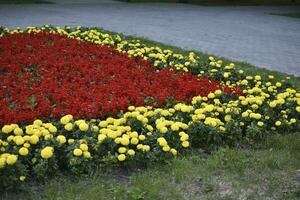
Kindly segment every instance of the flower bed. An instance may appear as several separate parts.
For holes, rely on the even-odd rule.
[[[118,35],[110,35],[95,29],[78,28],[74,29],[67,27],[63,29],[45,26],[41,28],[30,27],[25,30],[10,30],[6,28],[0,29],[0,77],[1,81],[0,122],[3,126],[0,133],[0,185],[7,187],[23,181],[27,178],[43,178],[64,170],[75,173],[86,173],[92,170],[95,166],[137,162],[146,162],[164,159],[184,152],[189,147],[209,149],[221,145],[234,145],[243,140],[251,143],[269,133],[299,130],[300,93],[289,87],[288,78],[280,82],[273,81],[273,77],[264,80],[261,76],[245,76],[242,70],[236,70],[234,64],[223,66],[221,61],[210,57],[208,62],[201,60],[192,52],[187,55],[176,54],[169,50],[163,50],[158,47],[149,47],[135,40],[126,40]]]

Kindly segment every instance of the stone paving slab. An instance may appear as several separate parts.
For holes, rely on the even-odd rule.
[[[145,37],[153,40],[173,45],[187,49],[192,49],[236,60],[248,62],[256,66],[300,76],[300,20],[296,18],[292,18],[270,15],[267,13],[276,12],[286,12],[299,9],[299,7],[211,7],[177,4],[146,4],[107,3],[103,4],[67,4],[63,5],[53,4],[11,5],[0,5],[0,25],[5,25],[12,28],[19,26],[24,27],[31,25],[36,25],[51,24],[61,26],[68,25],[75,26],[79,25],[86,26],[98,26],[108,30],[119,32],[129,35]]]

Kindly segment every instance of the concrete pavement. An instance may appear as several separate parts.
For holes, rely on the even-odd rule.
[[[68,0],[62,0],[66,2],[64,5],[56,4],[8,5],[0,5],[0,25],[4,25],[11,28],[19,26],[24,27],[31,25],[41,26],[39,25],[49,24],[61,26],[68,25],[75,26],[79,25],[86,26],[98,26],[111,31],[121,32],[127,35],[139,36],[191,50],[196,50],[236,60],[249,62],[255,66],[288,73],[293,75],[300,76],[300,19],[271,15],[268,13],[275,12],[287,12],[293,10],[300,9],[299,7],[208,7],[178,4],[141,4],[111,3],[107,0],[103,0],[104,3],[97,3],[96,0],[87,0],[91,3],[83,3],[69,4]]]

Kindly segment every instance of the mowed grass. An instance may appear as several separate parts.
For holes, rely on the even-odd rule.
[[[290,199],[300,199],[300,132],[283,135],[268,137],[264,140],[252,146],[247,146],[232,148],[221,148],[208,154],[196,149],[189,152],[184,156],[169,160],[164,163],[151,163],[146,167],[140,167],[134,166],[128,167],[95,169],[87,175],[73,176],[66,174],[62,174],[44,182],[29,182],[18,190],[14,189],[0,192],[0,199],[73,199],[97,199],[148,200],[189,199],[187,200],[208,199]],[[259,74],[263,76],[274,75],[276,80],[286,79],[287,74],[261,69],[247,63],[234,61],[222,58],[225,64],[234,62],[239,69],[243,69],[247,75]],[[128,40],[138,40],[150,46],[158,46],[164,49],[170,49],[178,53],[188,54],[188,51],[180,48],[156,42],[144,38],[128,37]],[[300,78],[291,76],[291,86],[300,89]],[[210,55],[194,51],[205,63]],[[111,34],[116,33],[105,31]]]
[[[233,148],[235,149],[222,148],[208,155],[195,150],[187,156],[169,160],[167,164],[160,164],[151,165],[146,169],[140,169],[132,167],[119,170],[114,169],[110,171],[96,170],[91,175],[78,177],[77,178],[62,175],[57,177],[42,184],[34,184],[19,191],[1,193],[3,199],[65,199],[91,199],[104,200],[108,199],[137,200],[178,200],[187,199],[191,200],[202,199],[276,199],[280,200],[284,199],[295,200],[300,198],[300,133],[281,136],[274,136],[251,147],[245,148]]]
[[[295,12],[285,13],[270,13],[273,15],[283,16],[287,17],[296,18],[300,18],[300,10],[299,12]]]

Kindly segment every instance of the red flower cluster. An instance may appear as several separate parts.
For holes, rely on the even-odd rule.
[[[154,99],[160,105],[164,104],[168,99],[181,100],[188,100],[197,95],[205,95],[221,87],[218,83],[206,78],[200,78],[189,73],[179,73],[170,69],[156,71],[152,64],[139,58],[129,58],[126,54],[118,53],[114,48],[107,46],[102,46],[87,42],[83,42],[60,35],[45,33],[37,34],[13,34],[0,38],[0,124],[26,122],[31,121],[36,118],[56,118],[69,113],[79,118],[92,118],[112,115],[122,110],[126,110],[129,105],[134,105],[138,106],[145,105],[145,99]],[[230,92],[229,88],[224,89]]]

